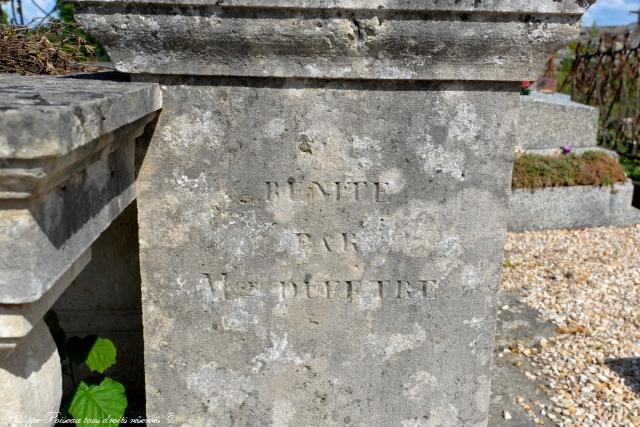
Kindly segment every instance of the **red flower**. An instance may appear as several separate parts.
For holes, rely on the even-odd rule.
[[[524,89],[529,89],[531,86],[531,82],[527,81],[523,81],[521,85],[521,88]]]

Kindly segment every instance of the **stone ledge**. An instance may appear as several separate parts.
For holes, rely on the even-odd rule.
[[[536,77],[538,67],[557,49],[573,40],[579,33],[578,19],[587,4],[573,0],[532,2],[511,0],[484,2],[475,7],[471,1],[392,1],[372,3],[360,1],[287,1],[277,2],[237,1],[217,5],[212,2],[175,0],[126,2],[116,1],[82,1],[77,3],[77,18],[84,28],[99,39],[109,52],[118,70],[138,74],[227,76],[287,78],[496,81],[519,81]],[[384,6],[373,10],[371,4]]]
[[[157,86],[147,84],[121,83],[100,80],[44,77],[27,77],[0,73],[0,159],[31,159],[56,156],[61,157],[119,128],[160,109],[162,104],[161,92]]]
[[[44,314],[39,307],[53,304],[54,300],[45,304],[40,301],[56,288],[65,288],[76,276],[68,274],[105,229],[135,198],[135,141],[144,134],[147,125],[155,119],[161,106],[161,93],[157,84],[118,83],[102,80],[41,77],[26,77],[2,75],[0,79],[0,181],[0,300],[3,312],[21,311],[23,317],[19,335],[23,333],[39,314]],[[23,305],[12,308],[5,305]]]
[[[640,209],[632,208],[632,202],[634,187],[630,180],[623,184],[616,184],[613,188],[609,187],[581,186],[538,189],[534,191],[528,190],[516,190],[512,192],[510,203],[509,224],[509,231],[516,232],[555,229],[578,228],[587,228],[607,226],[623,226],[635,224],[640,224]]]

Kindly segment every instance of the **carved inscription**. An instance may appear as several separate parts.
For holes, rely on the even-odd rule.
[[[382,280],[376,281],[334,280],[272,281],[253,281],[235,282],[227,281],[225,275],[224,286],[224,295],[226,300],[245,298],[251,298],[274,297],[285,300],[334,300],[351,301],[361,296],[367,296],[390,301],[435,299],[439,283],[433,280]]]
[[[305,233],[294,233],[298,240],[299,247],[303,250],[318,253],[340,253],[359,252],[359,249],[355,241],[356,237],[355,233],[340,233],[324,235],[324,236],[315,234]]]
[[[383,203],[388,202],[390,197],[389,190],[390,184],[385,182],[375,182],[353,181],[348,182],[332,181],[316,181],[300,182],[291,178],[286,182],[281,182],[269,181],[265,183],[266,187],[266,200],[272,202],[284,199],[288,201],[298,202],[319,203],[356,202],[368,202]]]

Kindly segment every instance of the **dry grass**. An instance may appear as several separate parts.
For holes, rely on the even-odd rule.
[[[34,74],[43,74],[56,75],[82,71],[94,71],[98,68],[87,63],[89,61],[94,61],[94,47],[89,44],[75,25],[54,21],[36,28],[0,25],[0,72],[21,74],[25,75]]]

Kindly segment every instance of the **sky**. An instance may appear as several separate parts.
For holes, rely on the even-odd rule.
[[[640,0],[597,0],[596,4],[589,10],[583,21],[585,26],[591,26],[594,21],[599,25],[622,25],[631,23],[637,21],[637,15],[631,15],[628,11],[640,9]],[[33,4],[36,3],[42,7],[42,9],[49,11],[54,6],[55,0],[23,0],[25,19],[28,23],[33,17],[39,17],[45,15]],[[10,13],[9,8],[5,5],[5,9]]]
[[[583,19],[583,25],[591,26],[595,20],[597,25],[622,25],[637,22],[639,16],[628,13],[631,11],[640,9],[640,0],[598,0],[589,10]]]

